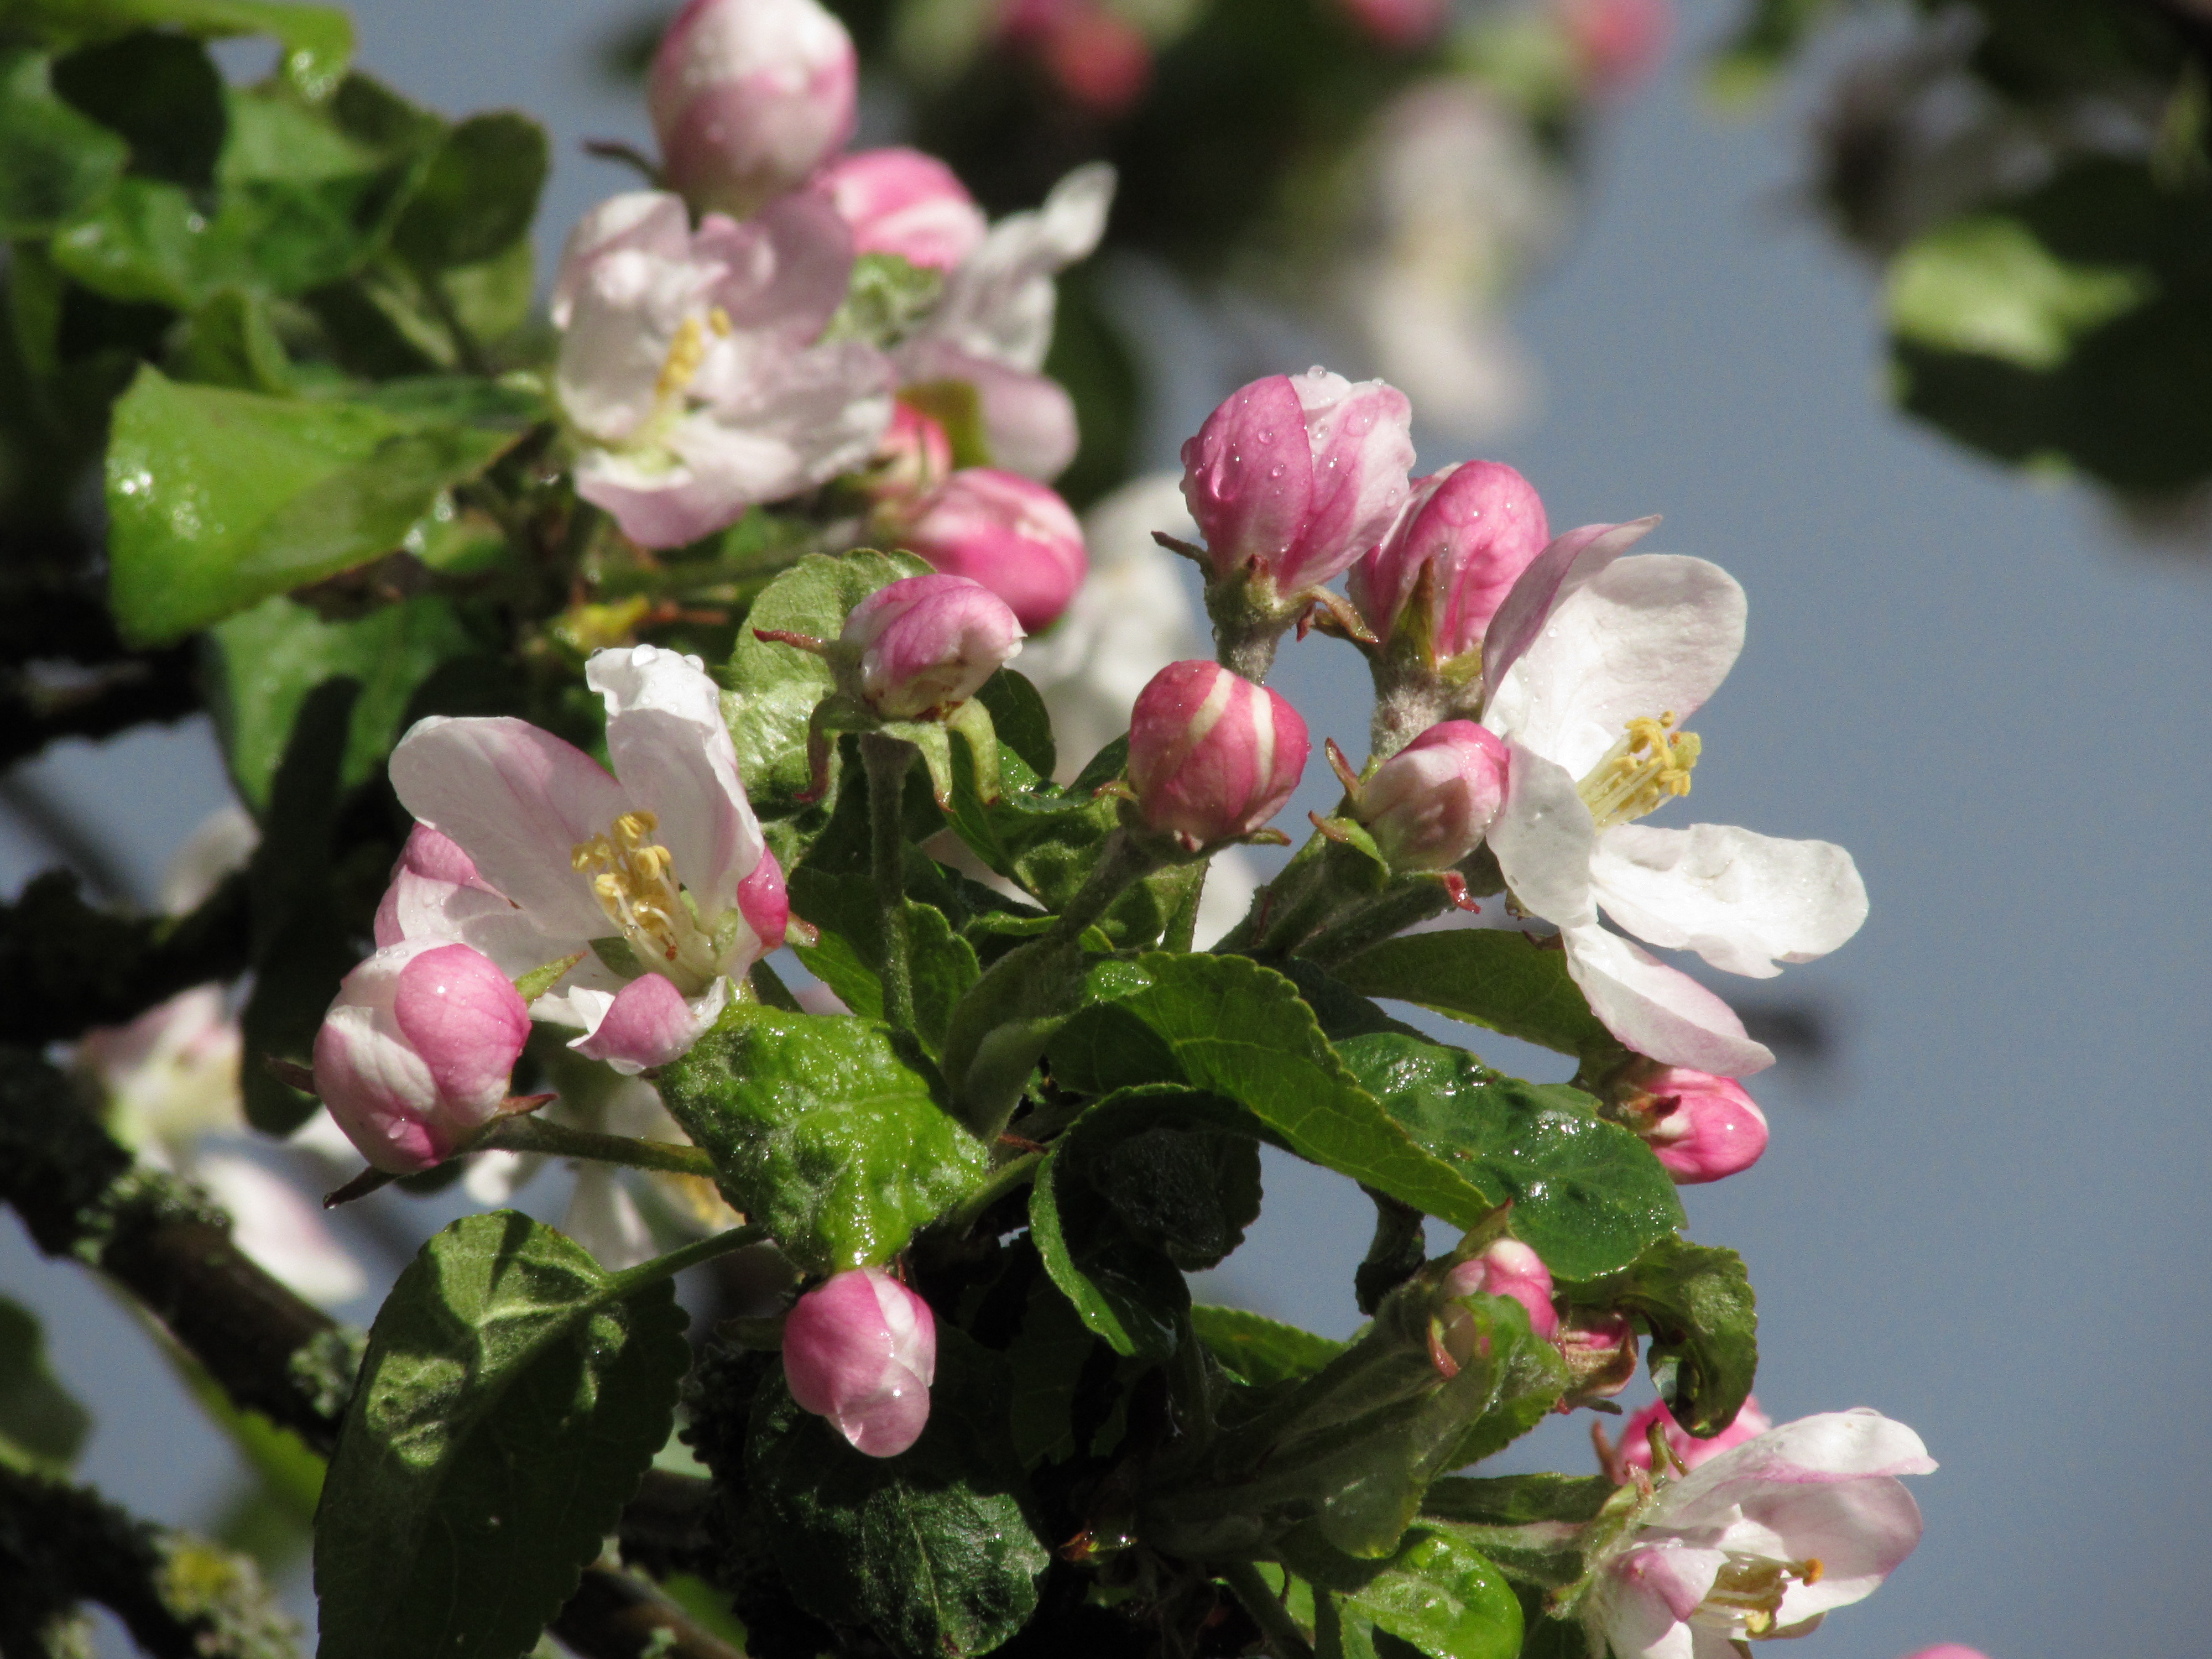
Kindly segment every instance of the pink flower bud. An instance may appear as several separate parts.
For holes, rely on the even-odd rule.
[[[1408,621],[1413,606],[1425,609],[1431,658],[1443,661],[1479,647],[1489,622],[1516,580],[1550,541],[1546,512],[1535,490],[1515,469],[1499,463],[1475,459],[1443,469],[1415,484],[1405,510],[1382,544],[1353,566],[1347,586],[1352,600],[1378,636],[1388,640]]]
[[[936,570],[978,581],[1007,603],[1025,630],[1036,631],[1059,619],[1088,572],[1082,526],[1065,501],[1050,487],[1012,473],[988,468],[968,468],[954,473],[920,508],[898,538],[898,544],[926,559]]]
[[[842,1272],[800,1297],[787,1319],[782,1343],[786,1377],[793,1398],[803,1409],[830,1419],[854,1448],[871,1456],[890,1457],[907,1449],[920,1437],[927,1420],[937,1348],[933,1314],[927,1303],[889,1274],[872,1267]]]
[[[933,574],[901,579],[868,596],[850,613],[842,636],[844,644],[860,648],[863,696],[879,715],[892,720],[919,718],[955,707],[974,694],[992,674],[1018,653],[1024,633],[1011,607],[982,585],[963,575]]]
[[[1465,859],[1480,843],[1504,801],[1509,754],[1502,740],[1474,722],[1460,720],[1433,725],[1381,766],[1362,787],[1357,804],[1359,816],[1395,871],[1444,871]]]
[[[787,885],[775,854],[764,848],[754,870],[739,882],[735,891],[737,906],[758,941],[763,957],[781,947],[787,933],[790,913]]]
[[[1140,99],[1151,83],[1153,56],[1151,42],[1139,27],[1097,0],[1006,0],[999,25],[1000,39],[1027,48],[1050,78],[1071,101],[1095,115],[1110,118],[1124,113]]]
[[[1629,1103],[1642,1120],[1636,1125],[1678,1184],[1698,1184],[1718,1180],[1752,1166],[1765,1152],[1770,1133],[1764,1115],[1736,1080],[1686,1067],[1646,1067],[1638,1073],[1638,1085],[1643,1095]]]
[[[892,418],[864,478],[865,487],[884,513],[896,514],[940,487],[952,472],[952,445],[939,422],[906,403],[894,403]]]
[[[1988,1659],[1982,1652],[1960,1644],[1946,1643],[1918,1650],[1911,1655],[1906,1656],[1906,1659]]]
[[[1449,14],[1450,0],[1340,0],[1341,8],[1366,34],[1381,45],[1395,49],[1408,49],[1427,44],[1439,34]]]
[[[1437,1317],[1442,1328],[1431,1340],[1431,1356],[1446,1376],[1453,1375],[1474,1357],[1474,1328],[1465,1310],[1455,1305],[1456,1299],[1479,1293],[1509,1297],[1523,1306],[1534,1334],[1548,1340],[1558,1332],[1558,1316],[1552,1302],[1553,1281],[1547,1267],[1534,1249],[1510,1238],[1499,1238],[1478,1255],[1458,1264],[1445,1276],[1441,1291],[1443,1303]]]
[[[853,233],[854,252],[894,254],[918,267],[950,272],[983,241],[988,228],[986,218],[957,175],[945,162],[915,149],[900,147],[866,150],[838,158],[816,176],[810,187],[824,195]]]
[[[1405,503],[1413,451],[1409,433],[1410,407],[1403,393],[1379,380],[1353,384],[1318,367],[1300,376],[1271,376],[1244,386],[1224,402],[1182,449],[1184,499],[1206,543],[1217,580],[1255,564],[1281,594],[1292,594],[1330,580],[1382,540]]]
[[[1653,1423],[1660,1425],[1667,1445],[1686,1471],[1768,1431],[1774,1425],[1753,1397],[1747,1397],[1735,1419],[1713,1438],[1697,1438],[1680,1428],[1662,1401],[1656,1401],[1626,1419],[1615,1456],[1617,1478],[1631,1469],[1652,1470],[1652,1455],[1649,1431]]]
[[[1646,79],[1662,61],[1674,21],[1672,0],[1554,0],[1584,75],[1602,92],[1623,92]]]
[[[803,182],[850,137],[855,120],[856,62],[854,46],[842,25],[814,0],[690,0],[663,38],[650,70],[648,102],[670,184],[697,210],[717,210],[742,218]]]
[[[335,1121],[372,1166],[397,1174],[414,1173],[437,1164],[492,1115],[506,1096],[510,1073],[530,1033],[526,1009],[514,985],[488,957],[466,945],[421,940],[381,948],[347,975],[316,1039],[313,1055],[316,1087]]]
[[[1285,698],[1210,661],[1173,663],[1153,677],[1135,700],[1129,733],[1128,776],[1146,823],[1192,849],[1254,833],[1281,810],[1300,780],[1310,747],[1305,723]]]

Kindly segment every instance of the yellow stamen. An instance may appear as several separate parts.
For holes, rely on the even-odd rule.
[[[1695,733],[1674,732],[1677,716],[1670,710],[1656,717],[1638,717],[1626,722],[1626,736],[1614,745],[1581,782],[1578,791],[1601,830],[1642,817],[1668,799],[1686,796],[1691,791],[1692,772],[1701,752],[1701,740]]]
[[[719,970],[712,940],[702,931],[676,875],[672,853],[651,840],[659,824],[651,811],[635,811],[617,816],[608,833],[596,836],[572,848],[572,868],[588,876],[594,897],[642,964],[656,968],[690,993],[703,988]]]
[[[656,397],[664,401],[684,392],[703,364],[708,350],[708,325],[696,315],[686,317],[678,330],[656,382]],[[726,332],[728,319],[719,312],[722,326],[715,331]]]

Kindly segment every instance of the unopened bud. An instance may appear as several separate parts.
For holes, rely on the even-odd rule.
[[[1440,33],[1450,12],[1450,0],[1340,0],[1340,8],[1361,30],[1378,44],[1403,51],[1427,44]]]
[[[1662,61],[1674,24],[1673,0],[1554,0],[1555,6],[1583,73],[1600,92],[1619,94],[1647,79]]]
[[[1128,775],[1142,818],[1153,830],[1173,836],[1190,850],[1251,835],[1279,812],[1300,780],[1310,746],[1305,724],[1292,707],[1279,695],[1209,661],[1173,663],[1153,677],[1135,701],[1130,728]]]
[[[939,421],[902,401],[894,404],[892,418],[864,479],[865,489],[878,501],[879,512],[893,518],[942,485],[952,472],[952,450],[950,440]]]
[[[1578,1400],[1608,1397],[1619,1394],[1635,1376],[1638,1355],[1638,1336],[1632,1322],[1625,1314],[1577,1311],[1560,1322],[1554,1340],[1572,1378],[1569,1398]]]
[[[1987,1656],[1976,1650],[1960,1644],[1947,1643],[1921,1650],[1906,1656],[1906,1659],[1987,1659]]]
[[[400,1175],[418,1172],[441,1163],[494,1115],[507,1094],[510,1073],[529,1035],[529,1015],[514,984],[491,960],[465,944],[415,941],[381,948],[346,976],[317,1036],[313,1053],[315,1087],[339,1127],[373,1167]]]
[[[1432,726],[1376,769],[1359,791],[1357,812],[1395,871],[1440,872],[1458,864],[1478,847],[1498,813],[1504,795],[1508,763],[1507,748],[1494,734],[1468,720],[1452,720]]]
[[[1627,1470],[1652,1471],[1650,1431],[1656,1425],[1669,1451],[1686,1471],[1772,1428],[1772,1422],[1758,1406],[1755,1397],[1747,1396],[1730,1425],[1711,1438],[1699,1438],[1686,1432],[1676,1422],[1663,1401],[1656,1401],[1626,1420],[1618,1448],[1616,1476],[1624,1476]]]
[[[1255,566],[1280,595],[1294,595],[1328,581],[1381,541],[1405,502],[1413,451],[1409,433],[1410,407],[1403,393],[1378,380],[1356,384],[1316,368],[1299,376],[1274,375],[1245,386],[1221,404],[1182,451],[1184,499],[1205,539],[1217,581]]]
[[[1734,1175],[1756,1163],[1766,1147],[1770,1130],[1764,1115],[1737,1080],[1683,1066],[1639,1066],[1624,1102],[1631,1124],[1647,1141],[1678,1184],[1701,1184]]]
[[[897,538],[899,545],[921,556],[940,573],[963,576],[980,583],[1006,602],[1024,629],[1035,632],[1060,617],[1088,572],[1082,526],[1063,500],[1050,487],[1018,475],[989,468],[967,468],[955,473],[921,506]]]
[[[841,157],[817,174],[809,187],[824,195],[853,233],[854,252],[894,254],[921,268],[950,272],[980,246],[988,231],[986,217],[951,167],[938,159],[915,149],[900,147],[866,150]]]
[[[670,184],[698,211],[720,210],[742,218],[804,182],[851,135],[855,118],[857,65],[853,43],[842,25],[815,0],[690,0],[668,28],[654,57],[648,83],[648,102]]]
[[[862,696],[878,715],[892,720],[926,717],[950,710],[966,700],[1019,651],[1024,631],[1010,606],[987,588],[963,575],[933,574],[901,579],[868,596],[849,613],[841,641],[859,651]]]
[[[841,1273],[799,1298],[785,1323],[782,1351],[786,1376],[793,1397],[803,1409],[828,1419],[854,1448],[871,1456],[890,1457],[906,1450],[919,1438],[927,1421],[937,1344],[933,1315],[927,1304],[887,1273],[872,1267]]]
[[[1477,1293],[1507,1297],[1519,1303],[1527,1312],[1531,1329],[1540,1337],[1550,1340],[1558,1330],[1558,1316],[1552,1302],[1553,1283],[1549,1271],[1534,1249],[1510,1238],[1499,1238],[1478,1255],[1452,1267],[1440,1287],[1443,1302],[1431,1355],[1440,1370],[1451,1376],[1474,1358],[1475,1329],[1465,1310],[1455,1305],[1457,1300]]]
[[[1497,462],[1474,460],[1441,470],[1415,484],[1406,509],[1383,542],[1352,568],[1347,591],[1370,627],[1386,641],[1407,627],[1425,627],[1430,657],[1439,663],[1479,647],[1489,623],[1517,578],[1547,545],[1549,536],[1546,511],[1534,489],[1515,469]]]

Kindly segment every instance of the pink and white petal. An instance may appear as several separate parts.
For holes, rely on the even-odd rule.
[[[1609,1570],[1596,1589],[1598,1618],[1614,1659],[1698,1659],[1691,1627],[1675,1617],[1664,1599],[1650,1589],[1625,1579]]]
[[[866,1455],[878,1457],[894,1456],[913,1446],[926,1427],[931,1404],[927,1382],[902,1364],[887,1365],[877,1389],[861,1398],[841,1401],[832,1419],[850,1443]]]
[[[693,243],[693,255],[718,260],[726,271],[708,295],[738,331],[764,332],[796,347],[816,339],[847,296],[854,260],[853,233],[832,204],[818,194],[798,191],[785,195],[742,224],[718,213],[706,216]]]
[[[689,1000],[664,975],[648,973],[633,980],[609,1000],[589,1030],[568,1046],[626,1076],[669,1063],[684,1054],[715,1021],[727,1000],[727,981],[718,978],[706,991]],[[580,1004],[583,999],[572,995],[572,1004]]]
[[[477,1153],[471,1158],[461,1183],[471,1200],[489,1207],[504,1207],[541,1170],[547,1160],[540,1155],[496,1150]]]
[[[1686,1066],[1732,1078],[1748,1076],[1773,1065],[1772,1051],[1748,1037],[1739,1018],[1723,999],[1677,969],[1661,963],[1631,942],[1594,923],[1562,930],[1571,975],[1583,990],[1594,1014],[1618,1039],[1635,1051],[1668,1065]]]
[[[1493,700],[1512,668],[1543,630],[1557,607],[1659,524],[1656,515],[1623,524],[1582,526],[1553,539],[1517,577],[1487,624],[1482,644],[1487,699]]]
[[[198,1158],[191,1168],[191,1179],[206,1187],[233,1219],[233,1240],[247,1256],[298,1295],[326,1309],[349,1302],[367,1290],[367,1278],[361,1266],[342,1249],[317,1208],[295,1187],[269,1170],[245,1158],[221,1153]]]
[[[1501,735],[1516,736],[1580,778],[1621,738],[1629,719],[1671,713],[1686,721],[1722,682],[1741,649],[1746,613],[1744,593],[1733,577],[1709,562],[1680,556],[1642,555],[1620,560],[1601,571],[1561,604],[1495,690],[1485,723]]]
[[[1079,439],[1073,403],[1064,388],[1048,376],[993,362],[962,349],[950,343],[924,336],[908,343],[895,355],[901,385],[921,385],[945,382],[965,384],[975,390],[992,465],[1043,482],[1050,482],[1073,459]]]
[[[1779,1425],[1702,1463],[1666,1489],[1647,1524],[1686,1531],[1723,1528],[1741,1522],[1747,1500],[1765,1490],[1785,1487],[1818,1487],[1844,1482],[1931,1473],[1938,1467],[1914,1430],[1867,1407],[1814,1415]]]
[[[1060,270],[1091,253],[1103,234],[1115,186],[1115,171],[1105,164],[1095,163],[1075,169],[1059,182],[1038,210],[1010,216],[993,227],[984,242],[948,279],[940,303],[923,325],[921,333],[995,362],[1033,373],[1041,368],[1051,339],[1056,301],[1051,278]]]
[[[624,805],[620,786],[605,770],[573,745],[522,720],[507,717],[458,719],[434,716],[417,722],[395,750],[389,768],[392,784],[410,813],[459,842],[486,880],[528,914],[541,933],[580,941],[602,934],[609,924],[588,886],[571,866],[574,847],[605,830]]]
[[[1822,1486],[1771,1486],[1742,1500],[1747,1523],[1765,1528],[1784,1542],[1775,1559],[1821,1561],[1821,1575],[1817,1583],[1792,1583],[1780,1608],[1780,1621],[1786,1626],[1849,1605],[1871,1595],[1918,1545],[1923,1531],[1922,1515],[1911,1492],[1896,1479],[1878,1475]]]
[[[617,194],[588,210],[571,231],[561,256],[550,301],[551,319],[556,327],[566,329],[570,324],[576,297],[591,267],[605,256],[623,249],[632,249],[665,258],[682,258],[691,238],[688,212],[680,196],[668,191],[641,191]]]
[[[1589,875],[1600,907],[1627,932],[1662,948],[1692,950],[1717,969],[1753,977],[1771,977],[1780,972],[1778,963],[1811,961],[1837,948],[1856,933],[1869,914],[1866,890],[1849,852],[1823,841],[1778,839],[1731,826],[1698,824],[1682,830],[1626,823],[1600,835]]]
[[[1675,1620],[1687,1620],[1705,1598],[1728,1559],[1723,1550],[1685,1546],[1673,1541],[1635,1548],[1620,1558],[1610,1570],[1619,1581],[1656,1597]]]
[[[660,258],[625,249],[591,266],[578,290],[556,365],[555,390],[564,411],[580,429],[601,441],[621,442],[658,411],[663,397],[660,381],[669,354],[686,319],[698,317],[707,292],[721,268],[716,264]]]
[[[400,1032],[427,1065],[445,1103],[471,1124],[489,1115],[505,1097],[512,1069],[529,1034],[528,1012],[511,980],[486,956],[463,943],[441,945],[416,955],[399,973],[392,1012]]]
[[[1563,768],[1518,742],[1510,742],[1505,798],[1486,837],[1514,898],[1522,908],[1565,929],[1595,926],[1596,915],[1589,884],[1589,864],[1597,838],[1594,820],[1577,792],[1574,778]]]
[[[586,666],[586,683],[602,696],[608,714],[606,743],[617,775],[633,802],[653,812],[658,821],[657,837],[674,857],[676,875],[694,895],[702,923],[709,927],[736,899],[738,885],[758,864],[764,845],[739,775],[732,740],[722,716],[719,689],[696,659],[648,646],[596,653]]]
[[[617,1273],[641,1264],[659,1252],[650,1227],[617,1170],[604,1165],[586,1164],[580,1167],[559,1229],[588,1252],[604,1269]]]

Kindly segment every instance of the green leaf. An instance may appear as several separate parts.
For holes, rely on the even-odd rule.
[[[811,778],[805,738],[814,707],[836,689],[832,672],[822,659],[792,646],[757,640],[755,630],[781,630],[830,641],[839,637],[849,611],[870,593],[899,578],[927,573],[928,566],[910,556],[859,550],[836,556],[811,554],[770,582],[752,605],[731,659],[726,681],[732,694],[732,726],[742,775],[752,805],[765,817],[791,817],[804,810],[795,798],[807,789]],[[832,753],[833,783],[838,758]]]
[[[1302,1378],[1319,1370],[1344,1350],[1346,1345],[1244,1310],[1199,1304],[1191,1309],[1191,1319],[1196,1334],[1223,1367],[1243,1382],[1255,1386]]]
[[[928,1425],[915,1446],[893,1458],[871,1458],[853,1449],[826,1420],[798,1410],[779,1374],[757,1396],[746,1456],[748,1480],[770,1524],[765,1528],[787,1586],[800,1604],[827,1621],[866,1626],[891,1650],[911,1659],[954,1659],[996,1649],[1029,1621],[1051,1554],[1030,1515],[1021,1466],[1006,1438],[1008,1387],[1006,1361],[942,1322]]]
[[[81,1449],[91,1426],[89,1417],[50,1370],[40,1327],[34,1316],[11,1300],[0,1297],[0,1465],[9,1464],[55,1476],[65,1472]]]
[[[1016,753],[1038,779],[1050,781],[1058,763],[1049,713],[1033,684],[1012,668],[1003,668],[988,679],[975,695],[989,714],[1000,744]]]
[[[1523,1623],[1520,1602],[1498,1568],[1468,1543],[1442,1529],[1419,1528],[1413,1532],[1391,1561],[1359,1589],[1345,1595],[1346,1605],[1380,1628],[1441,1659],[1515,1659],[1521,1649]]]
[[[433,1238],[401,1276],[377,1318],[318,1510],[315,1561],[324,1659],[387,1659],[399,1653],[501,1659],[526,1653],[579,1583],[667,1435],[689,1352],[669,1281],[607,1273],[579,1245],[529,1218],[507,1212],[465,1217]]]
[[[1078,1444],[1073,1416],[1085,1368],[1103,1350],[1073,1305],[1046,1274],[1038,1273],[1031,1285],[1019,1332],[1006,1351],[1012,1383],[1008,1422],[1014,1450],[1025,1468],[1046,1461],[1064,1462],[1090,1449]]]
[[[416,693],[441,668],[476,652],[477,646],[448,600],[425,593],[350,621],[326,622],[304,605],[274,598],[218,624],[210,631],[210,700],[232,778],[248,806],[258,812],[268,805],[271,782],[302,702],[315,686],[337,677],[355,679],[362,688],[350,715],[338,778],[340,789],[351,789],[375,776],[399,734]]]
[[[285,350],[270,319],[265,299],[241,289],[225,289],[216,294],[190,317],[173,343],[165,360],[166,370],[176,380],[283,396],[294,391],[294,379]]]
[[[1245,1115],[1229,1102],[1170,1086],[1133,1089],[1111,1095],[1084,1113],[1055,1149],[1061,1166],[1079,1172],[1111,1208],[1131,1239],[1162,1252],[1182,1271],[1203,1271],[1217,1265],[1236,1249],[1261,1210],[1259,1149]]]
[[[825,1273],[884,1261],[902,1248],[914,1230],[975,1187],[989,1169],[989,1151],[946,1113],[934,1074],[910,1042],[876,1022],[857,1018],[798,1015],[741,1005],[657,1080],[667,1107],[717,1164],[721,1188],[739,1211],[769,1225],[781,1247],[805,1272]]]
[[[1110,965],[1113,980],[1133,989],[1076,1015],[1051,1042],[1054,1077],[1064,1086],[1096,1094],[1149,1083],[1179,1083],[1233,1100],[1248,1109],[1270,1138],[1297,1154],[1463,1228],[1484,1219],[1498,1200],[1420,1145],[1376,1103],[1337,1057],[1290,980],[1244,957],[1154,953]]]
[[[872,877],[829,873],[804,862],[790,878],[792,907],[803,919],[824,931],[818,945],[795,948],[799,959],[857,1014],[882,1018],[883,917]],[[903,906],[918,1034],[933,1058],[940,1054],[953,1009],[981,975],[974,948],[938,908],[909,898]]]
[[[284,46],[282,70],[295,88],[313,100],[325,97],[336,88],[354,50],[353,27],[345,12],[334,8],[270,0],[13,0],[9,24],[49,46],[62,48],[109,39],[143,28],[173,28],[202,40],[263,34],[275,38]]]
[[[1559,1275],[1585,1279],[1626,1266],[1656,1242],[1669,1236],[1686,1220],[1672,1180],[1646,1145],[1629,1130],[1598,1117],[1589,1097],[1564,1085],[1534,1085],[1492,1072],[1467,1053],[1417,1038],[1385,1033],[1349,1039],[1338,1046],[1346,1063],[1412,1137],[1498,1203],[1512,1201],[1511,1228]]]
[[[1364,995],[1412,1002],[1559,1052],[1586,1057],[1613,1057],[1621,1052],[1619,1043],[1589,1011],[1587,1001],[1567,972],[1565,952],[1540,945],[1522,933],[1502,929],[1457,929],[1400,936],[1369,948],[1330,969],[1345,986]]]
[[[1903,248],[1891,263],[1886,283],[1886,305],[1891,330],[1899,338],[1951,352],[1974,353],[2039,372],[2056,368],[2071,354],[2075,340],[2139,306],[2155,291],[2155,281],[2142,270],[2070,264],[2053,253],[2021,219],[1994,212],[1940,224]]]
[[[1617,1514],[1634,1496],[1601,1476],[1579,1477],[1540,1474],[1485,1479],[1447,1477],[1432,1483],[1421,1507],[1424,1520],[1480,1550],[1511,1577],[1546,1590],[1565,1589],[1585,1577],[1589,1552],[1603,1529],[1591,1527],[1608,1509]]]
[[[1088,1328],[1121,1354],[1158,1360],[1172,1353],[1178,1341],[1177,1318],[1190,1307],[1188,1284],[1164,1255],[1131,1238],[1104,1201],[1054,1148],[1040,1168],[1030,1189],[1030,1235],[1048,1275]]]
[[[0,238],[42,237],[96,198],[122,171],[129,153],[124,141],[58,97],[51,86],[48,58],[29,52],[0,51]]]
[[[1641,1317],[1651,1333],[1649,1367],[1679,1425],[1695,1436],[1711,1437],[1731,1425],[1753,1386],[1757,1364],[1755,1297],[1741,1258],[1735,1251],[1668,1238],[1653,1245],[1624,1272],[1562,1288],[1571,1302],[1595,1308],[1626,1310]]]
[[[465,266],[487,260],[521,239],[530,228],[549,167],[548,142],[538,124],[513,111],[471,116],[448,131],[392,231],[392,246],[401,256],[426,270]]]
[[[112,602],[125,636],[139,646],[170,641],[265,599],[396,550],[448,488],[477,475],[517,440],[513,428],[437,421],[357,402],[294,400],[174,382],[148,366],[117,404],[106,466]]]

